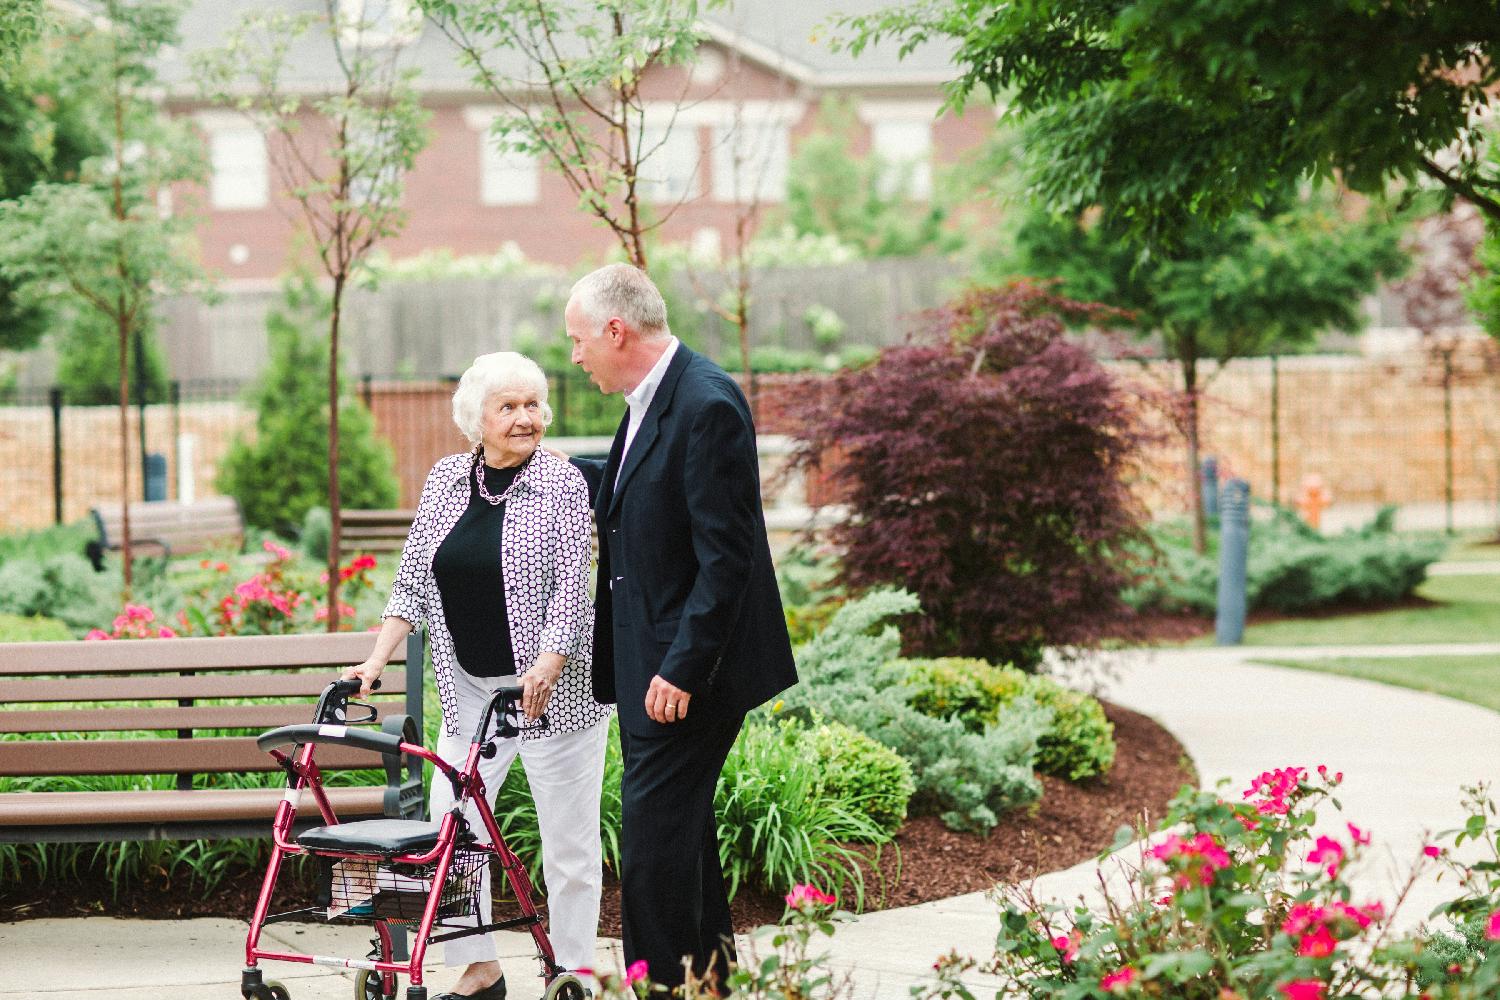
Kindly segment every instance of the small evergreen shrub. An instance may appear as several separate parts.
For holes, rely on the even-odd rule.
[[[899,754],[852,728],[837,722],[827,722],[807,731],[801,740],[806,752],[821,763],[823,792],[830,799],[843,802],[860,811],[888,835],[894,835],[907,818],[908,804],[916,788],[911,767]]]
[[[238,500],[248,525],[294,537],[311,507],[328,504],[328,354],[325,339],[315,332],[324,322],[328,303],[306,276],[287,285],[285,303],[266,318],[272,358],[256,392],[257,421],[254,435],[237,437],[222,461],[217,486]],[[348,508],[382,508],[395,506],[399,495],[391,447],[376,436],[370,412],[341,386],[339,467],[341,503]]]
[[[901,664],[903,686],[908,692],[909,703],[919,712],[937,718],[957,718],[969,732],[981,732],[984,726],[996,724],[1018,697],[1028,696],[1052,713],[1051,725],[1038,741],[1037,768],[1044,773],[1075,781],[1108,774],[1116,754],[1113,729],[1097,699],[1067,688],[1047,677],[1031,675],[1010,666],[995,666],[981,660],[954,658],[906,661]]]
[[[60,554],[41,559],[15,557],[0,565],[0,613],[27,616],[41,615],[61,620],[74,629],[88,629],[111,617],[117,609],[117,595],[112,592],[113,581],[95,573],[83,555]]]

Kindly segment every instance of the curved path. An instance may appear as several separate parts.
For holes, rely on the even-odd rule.
[[[1345,817],[1373,833],[1376,849],[1354,876],[1359,896],[1389,900],[1429,833],[1461,823],[1460,786],[1480,781],[1500,782],[1500,714],[1439,696],[1338,676],[1253,664],[1254,658],[1307,659],[1335,656],[1406,656],[1430,653],[1500,653],[1500,643],[1464,646],[1215,648],[1113,654],[1101,693],[1109,700],[1156,718],[1182,741],[1207,786],[1228,777],[1227,796],[1237,796],[1260,771],[1288,765],[1326,765],[1347,775],[1340,794],[1345,813],[1320,817],[1322,827],[1342,835]],[[237,970],[243,954],[243,922],[223,920],[145,922],[90,918],[0,923],[0,999],[30,997],[126,1000],[193,1000],[237,997]],[[975,956],[988,956],[998,924],[994,903],[978,893],[866,915],[841,928],[831,947],[834,968],[849,974],[855,998],[908,998],[910,985],[928,978],[934,958],[953,949]],[[350,981],[322,967],[281,967],[296,1000],[349,997]],[[1040,893],[1069,900],[1094,889],[1096,865],[1092,861],[1037,880]],[[1415,922],[1443,897],[1443,887],[1424,883],[1403,911],[1405,923]],[[503,934],[502,951],[519,959],[531,955],[528,938]],[[294,942],[305,932],[301,927],[280,924],[267,932]],[[308,929],[319,936],[319,950],[339,952],[327,929]],[[430,981],[439,991],[453,978],[436,969]],[[531,995],[518,980],[511,988],[518,1000]],[[602,963],[617,943],[600,940]],[[517,979],[527,963],[507,961]],[[363,952],[360,942],[350,939],[345,953]],[[986,986],[983,977],[973,978],[976,995]]]

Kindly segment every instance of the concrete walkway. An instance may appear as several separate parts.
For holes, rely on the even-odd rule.
[[[1345,818],[1374,833],[1376,851],[1355,877],[1358,901],[1380,898],[1388,902],[1430,833],[1461,824],[1460,785],[1500,779],[1500,714],[1437,696],[1348,678],[1253,664],[1253,659],[1500,653],[1500,643],[1442,646],[1208,648],[1113,655],[1102,694],[1110,700],[1158,719],[1182,741],[1207,786],[1227,776],[1226,797],[1236,798],[1259,772],[1282,766],[1324,764],[1347,775],[1340,795],[1345,813],[1320,816],[1320,826],[1343,836]],[[244,933],[242,921],[144,922],[93,918],[0,924],[0,1000],[24,997],[90,1000],[232,1000],[237,994]],[[935,958],[951,950],[986,957],[998,925],[994,905],[979,893],[867,915],[840,930],[831,947],[832,965],[850,975],[856,998],[905,998],[911,984],[926,980]],[[278,925],[267,931],[281,942],[326,954],[364,954],[364,937],[354,929]],[[321,967],[282,965],[271,974],[285,981],[295,1000],[352,997],[351,979]],[[1094,892],[1096,866],[1091,862],[1037,880],[1042,895],[1067,901]],[[501,941],[517,1000],[536,995],[522,988],[532,952],[528,937],[506,934]],[[1446,885],[1418,884],[1401,917],[1412,924],[1445,897]],[[451,976],[436,966],[429,982],[433,995],[452,984]],[[600,940],[600,962],[613,965],[612,942]],[[987,983],[975,977],[976,996]],[[301,943],[316,936],[316,948]]]

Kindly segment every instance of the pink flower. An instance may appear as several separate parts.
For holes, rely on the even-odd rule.
[[[85,637],[86,640],[109,640],[113,637],[109,633],[97,628],[89,630]]]
[[[1436,858],[1440,856],[1442,852],[1441,848],[1435,845],[1427,845],[1423,847],[1423,854],[1431,858]]]
[[[1294,981],[1279,985],[1278,989],[1287,1000],[1323,1000],[1325,985],[1322,981],[1313,979],[1303,979]]]
[[[1336,940],[1326,925],[1320,925],[1316,930],[1303,936],[1298,944],[1297,953],[1301,957],[1323,958],[1332,954],[1336,945]]]
[[[1350,834],[1352,842],[1358,845],[1369,845],[1371,841],[1369,833],[1362,830],[1353,823],[1347,823],[1348,830]]]
[[[625,974],[625,981],[627,985],[632,985],[638,982],[644,981],[648,975],[648,964],[646,960],[642,959],[630,964],[627,968]]]
[[[831,905],[836,903],[836,898],[823,892],[809,884],[796,884],[791,892],[784,897],[787,905],[795,909],[800,909],[807,905]]]
[[[1336,877],[1345,854],[1343,847],[1337,841],[1325,836],[1319,836],[1314,850],[1307,855],[1307,861],[1324,867],[1329,877]]]
[[[1135,980],[1138,974],[1133,967],[1126,965],[1112,973],[1105,975],[1100,982],[1100,988],[1108,992],[1124,992]]]
[[[167,626],[161,626],[158,632],[158,637],[163,638],[175,638],[179,636],[174,630]]]
[[[1069,963],[1075,960],[1078,953],[1078,946],[1082,936],[1076,931],[1070,936],[1059,935],[1053,938],[1051,942],[1055,949],[1061,953],[1062,961]]]
[[[1490,940],[1500,940],[1500,909],[1489,915],[1486,926],[1485,937]]]

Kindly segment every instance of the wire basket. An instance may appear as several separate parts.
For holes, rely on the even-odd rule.
[[[328,916],[414,924],[420,921],[433,891],[436,862],[423,865],[393,863],[371,858],[349,858],[326,865],[327,881]],[[441,890],[436,916],[440,920],[471,915],[478,911],[481,884],[489,859],[488,852],[456,849]]]

